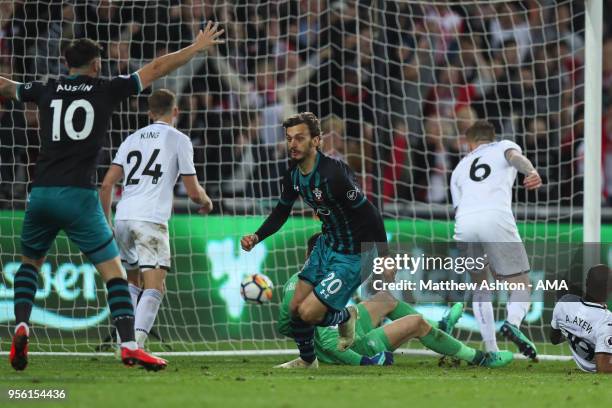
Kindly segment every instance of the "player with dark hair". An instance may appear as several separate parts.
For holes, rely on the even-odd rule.
[[[550,340],[552,344],[559,344],[566,340],[569,344],[574,360],[579,368],[588,372],[612,373],[612,314],[607,308],[607,300],[612,290],[612,274],[608,266],[601,264],[591,267],[587,274],[585,295],[581,297],[573,294],[567,294],[561,297],[556,304],[554,309],[551,323]]]
[[[348,350],[337,351],[338,331],[333,327],[317,327],[314,336],[314,349],[318,360],[326,363],[352,365],[393,365],[393,356],[392,352],[411,339],[418,338],[422,345],[441,354],[462,360],[472,364],[492,368],[502,367],[513,361],[513,355],[510,351],[492,352],[484,352],[465,345],[450,335],[457,321],[461,317],[462,307],[460,303],[455,304],[441,322],[430,322],[425,319],[410,305],[403,301],[399,301],[387,292],[379,292],[371,298],[358,304],[359,316],[356,323],[356,340]],[[293,337],[291,324],[290,307],[299,280],[297,272],[285,283],[278,321],[278,332],[289,337]],[[309,239],[307,257],[313,252],[320,234],[315,234]],[[392,321],[383,325],[385,319]],[[317,367],[312,365],[296,367]]]
[[[345,163],[320,153],[321,131],[318,118],[309,111],[288,117],[283,124],[292,165],[284,175],[280,199],[276,207],[257,231],[242,238],[241,243],[243,249],[249,251],[257,244],[280,229],[289,217],[293,204],[299,196],[313,209],[322,222],[322,235],[318,238],[316,246],[300,273],[294,296],[290,306],[292,332],[300,353],[300,357],[282,366],[304,366],[317,365],[313,339],[316,326],[339,326],[338,349],[345,350],[353,344],[358,310],[353,306],[346,307],[350,298],[362,281],[362,265],[367,267],[369,260],[377,256],[386,256],[388,249],[385,229],[381,214],[367,199],[356,183],[354,174]]]
[[[16,327],[9,357],[11,365],[17,370],[25,369],[27,364],[29,321],[38,284],[38,273],[49,249],[59,231],[63,230],[96,267],[106,284],[111,317],[122,339],[121,351],[123,363],[128,366],[139,364],[148,369],[157,370],[166,367],[166,361],[151,355],[138,348],[134,335],[134,313],[126,279],[120,263],[118,248],[101,207],[95,183],[95,173],[98,154],[106,137],[111,115],[120,102],[150,86],[153,81],[166,75],[189,61],[200,52],[223,41],[218,39],[223,31],[210,21],[204,30],[200,31],[192,44],[178,51],[157,58],[133,74],[108,80],[99,78],[101,70],[101,47],[94,41],[87,39],[74,40],[63,52],[69,69],[69,76],[42,82],[18,83],[0,76],[0,95],[21,102],[34,102],[39,108],[41,146],[36,168],[36,175],[28,201],[21,235],[22,263],[14,278],[14,308]]]

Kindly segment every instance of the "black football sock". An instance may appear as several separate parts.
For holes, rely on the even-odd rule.
[[[106,283],[108,294],[107,301],[111,313],[111,317],[120,337],[122,342],[128,342],[135,341],[134,322],[134,311],[127,281],[121,278],[113,278]]]
[[[14,280],[14,312],[17,325],[21,323],[29,324],[29,320],[33,306],[36,292],[38,287],[38,273],[36,268],[30,264],[22,264],[15,275]]]
[[[316,358],[314,346],[314,333],[315,327],[305,322],[301,318],[293,316],[290,321],[290,326],[301,357],[305,362],[312,363]]]

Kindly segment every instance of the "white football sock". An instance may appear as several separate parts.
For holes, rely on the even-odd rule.
[[[126,348],[130,350],[134,350],[138,349],[138,345],[137,344],[135,341],[130,341],[128,342],[122,342],[121,345],[122,348]]]
[[[163,294],[156,289],[144,289],[136,310],[135,325],[136,336],[142,340],[142,344],[138,343],[140,347],[144,346],[144,342],[153,325],[163,298]],[[142,335],[139,336],[139,332],[144,332],[145,335],[143,340]]]
[[[492,292],[485,290],[475,290],[473,293],[473,300],[472,304],[473,308],[474,316],[478,323],[483,341],[485,345],[485,350],[489,352],[499,351],[496,340],[496,335],[495,320],[492,303]]]
[[[508,300],[506,307],[507,313],[507,321],[512,324],[518,328],[524,318],[528,312],[530,307],[530,302],[525,300],[528,300],[530,295],[528,291],[524,290],[514,290],[516,291],[511,291]]]
[[[143,289],[131,283],[129,283],[129,290],[134,309],[135,311],[138,303],[138,299],[142,290]]]

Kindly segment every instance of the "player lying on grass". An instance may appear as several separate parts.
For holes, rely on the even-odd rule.
[[[491,352],[483,352],[467,346],[449,335],[462,313],[462,306],[459,302],[451,308],[450,312],[441,323],[446,328],[446,332],[437,328],[438,324],[426,321],[410,304],[397,300],[387,292],[379,292],[370,299],[358,304],[359,316],[356,322],[356,338],[354,344],[346,351],[337,351],[338,331],[333,327],[317,327],[314,336],[314,346],[317,360],[310,364],[277,365],[281,368],[316,368],[319,360],[326,363],[356,365],[389,365],[393,363],[393,356],[392,352],[411,339],[416,338],[427,348],[443,355],[454,357],[472,364],[493,368],[505,366],[513,360],[513,354],[507,351]],[[292,337],[290,312],[290,306],[298,281],[298,274],[294,274],[285,285],[278,323],[279,333]],[[308,253],[310,253],[318,243],[318,233],[308,240]],[[386,318],[393,321],[381,326]]]
[[[354,307],[346,307],[349,299],[362,282],[362,266],[366,266],[375,256],[385,256],[387,252],[386,233],[381,214],[367,199],[356,183],[354,174],[346,164],[323,154],[319,151],[321,132],[319,121],[314,114],[307,112],[294,115],[286,119],[283,124],[285,130],[288,150],[292,164],[283,177],[281,195],[276,207],[256,232],[241,239],[241,247],[248,252],[259,242],[278,231],[289,217],[293,205],[299,196],[314,210],[322,222],[323,234],[319,237],[316,248],[310,255],[299,276],[293,300],[290,306],[292,319],[290,323],[300,354],[300,358],[286,364],[312,364],[316,359],[314,349],[315,326],[339,326],[338,348],[345,351],[354,341],[354,328],[358,310]]]
[[[98,154],[103,146],[112,113],[121,102],[147,88],[153,81],[166,75],[189,61],[200,52],[223,41],[217,39],[224,32],[210,22],[204,31],[200,32],[192,44],[176,52],[156,58],[135,73],[107,80],[98,78],[101,71],[101,48],[96,42],[86,39],[74,40],[65,50],[65,59],[69,69],[69,76],[44,82],[19,83],[0,77],[0,95],[21,102],[34,102],[39,108],[41,146],[36,167],[36,174],[28,200],[21,236],[22,263],[14,278],[14,309],[16,326],[9,356],[10,364],[17,370],[26,369],[30,330],[29,322],[38,285],[38,273],[57,234],[62,229],[95,266],[106,283],[108,304],[112,320],[122,340],[121,350],[123,363],[129,366],[136,364],[155,370],[165,367],[166,361],[151,355],[138,348],[134,335],[134,312],[127,283],[121,266],[118,249],[101,207],[95,183],[95,174]]]
[[[530,307],[529,273],[530,267],[525,249],[517,229],[512,210],[512,189],[518,172],[525,175],[524,186],[528,191],[539,188],[542,184],[539,174],[528,159],[522,155],[520,146],[508,140],[496,141],[494,126],[483,120],[477,122],[465,132],[470,151],[458,164],[451,175],[451,190],[456,222],[454,238],[461,243],[468,251],[465,255],[473,258],[487,256],[488,265],[480,271],[472,271],[472,281],[479,282],[487,281],[491,272],[495,279],[524,284],[525,290],[517,289],[510,291],[507,304],[506,320],[500,329],[502,335],[514,342],[522,353],[532,359],[536,359],[537,351],[535,345],[519,328]],[[472,293],[474,315],[479,324],[486,351],[497,351],[495,321],[490,290],[480,289]]]
[[[612,373],[612,313],[607,308],[607,300],[612,289],[612,275],[607,265],[596,265],[590,269],[587,275],[585,296],[581,297],[573,294],[567,294],[561,297],[556,304],[552,315],[550,338],[552,344],[559,344],[567,340],[571,349],[574,360],[579,368],[588,372]]]
[[[154,123],[135,132],[122,143],[104,179],[100,192],[100,198],[108,223],[112,227],[111,205],[113,188],[118,181],[123,178],[123,192],[117,207],[114,230],[122,262],[127,271],[131,297],[135,312],[135,336],[139,347],[143,348],[158,313],[165,289],[165,277],[170,268],[170,243],[167,224],[171,214],[173,201],[173,190],[180,174],[189,197],[201,207],[200,214],[212,211],[212,202],[198,182],[193,159],[193,147],[189,137],[175,129],[174,124],[179,114],[174,93],[164,89],[158,89],[148,97],[149,117]]]

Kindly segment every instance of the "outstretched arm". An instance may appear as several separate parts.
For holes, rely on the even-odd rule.
[[[289,206],[279,202],[268,217],[266,219],[260,228],[253,234],[242,237],[241,242],[242,250],[249,251],[261,241],[277,232],[284,224],[287,220],[291,212],[293,202]]]
[[[17,87],[19,83],[6,78],[0,76],[0,96],[10,99],[17,99],[16,90],[17,92]]]
[[[218,22],[214,24],[209,21],[205,29],[200,31],[192,44],[178,51],[156,58],[138,71],[142,87],[144,89],[151,85],[152,82],[168,74],[191,60],[196,54],[205,50],[213,45],[221,44],[225,41],[217,39],[224,33],[224,30],[219,30]]]
[[[505,153],[505,157],[509,164],[522,174],[525,175],[524,186],[527,190],[534,190],[538,188],[542,185],[542,181],[537,171],[532,164],[529,159],[524,156],[518,151],[514,149],[508,149]]]
[[[112,199],[112,194],[114,187],[123,177],[123,169],[120,165],[112,164],[106,174],[100,189],[100,199],[102,207],[108,223],[112,227],[111,213]]]

